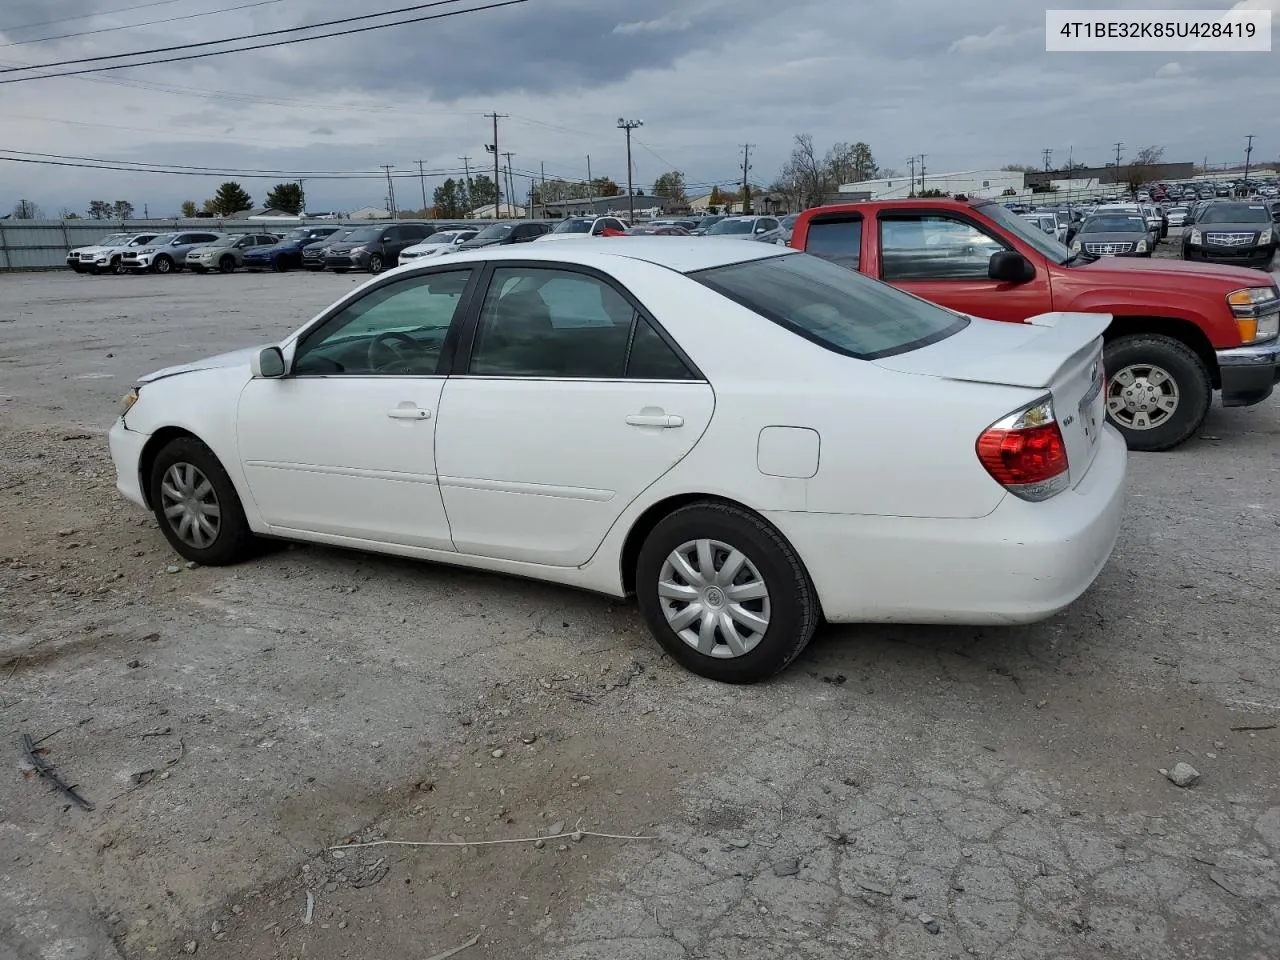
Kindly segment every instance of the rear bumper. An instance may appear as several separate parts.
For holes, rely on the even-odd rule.
[[[1280,339],[1273,339],[1267,343],[1215,351],[1220,372],[1223,407],[1249,406],[1260,403],[1271,395],[1280,376]]]
[[[110,430],[108,436],[110,453],[117,473],[117,490],[128,500],[143,508],[147,508],[146,498],[141,487],[140,468],[141,456],[149,435],[127,429],[123,418],[118,418]]]
[[[768,517],[790,540],[809,569],[828,621],[980,624],[1013,624],[1040,621],[1072,603],[1093,583],[1112,553],[1122,518],[1127,460],[1126,444],[1113,426],[1104,426],[1095,460],[1077,486],[1043,503],[1030,503],[1009,495],[986,518],[957,520],[801,513],[768,513]]]

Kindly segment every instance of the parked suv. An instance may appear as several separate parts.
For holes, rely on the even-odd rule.
[[[328,245],[325,250],[324,265],[339,273],[352,269],[361,269],[376,274],[396,265],[401,251],[421,241],[435,231],[433,226],[417,223],[398,223],[355,228],[344,240]]]
[[[1280,226],[1275,225],[1270,212],[1264,204],[1235,201],[1215,201],[1207,206],[1183,232],[1182,255],[1183,260],[1199,260],[1247,266],[1265,270],[1269,268],[1277,248],[1277,232]]]
[[[159,235],[142,247],[124,252],[121,259],[123,269],[136,274],[145,272],[166,273],[182,269],[187,253],[196,248],[210,244],[220,239],[222,234],[214,232],[179,232]]]
[[[283,272],[293,267],[302,267],[304,258],[303,250],[308,245],[328,239],[345,228],[325,225],[293,228],[273,245],[257,245],[245,250],[242,264],[247,270],[268,269]]]
[[[77,272],[87,272],[95,274],[108,269],[117,274],[123,274],[122,257],[127,251],[144,247],[158,235],[153,232],[132,235],[128,234],[114,235],[105,239],[98,245],[79,249],[73,252],[79,260],[73,265]]]
[[[482,248],[494,245],[501,245],[528,242],[548,233],[552,229],[549,223],[541,221],[530,221],[508,220],[493,223],[481,229],[474,238],[459,245],[458,250]]]
[[[266,234],[231,234],[223,237],[211,244],[193,249],[186,256],[185,265],[195,272],[202,273],[215,269],[223,273],[230,273],[243,264],[245,252],[256,247],[272,247],[280,240],[277,236]]]

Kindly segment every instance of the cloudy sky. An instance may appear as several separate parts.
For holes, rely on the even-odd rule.
[[[500,150],[514,153],[514,168],[574,178],[603,174],[626,180],[624,140],[617,118],[643,119],[633,147],[636,185],[647,190],[665,169],[681,169],[690,185],[729,184],[739,175],[743,143],[752,143],[752,180],[768,184],[786,159],[795,133],[810,132],[821,149],[838,140],[869,142],[880,165],[905,169],[908,155],[924,153],[933,173],[1040,161],[1042,148],[1098,164],[1114,156],[1113,141],[1124,141],[1127,155],[1148,144],[1164,145],[1167,159],[1224,162],[1242,158],[1245,134],[1256,134],[1254,160],[1280,157],[1280,54],[1045,53],[1044,4],[1005,0],[529,0],[506,8],[258,51],[74,77],[0,84],[0,150],[238,170],[376,172],[382,163],[415,176],[395,184],[401,208],[421,204],[417,160],[429,173],[485,163],[491,128],[483,113],[500,112]],[[8,68],[232,37],[405,7],[405,0],[4,0],[0,5],[0,64]],[[183,200],[210,197],[222,176],[173,176],[0,162],[0,211],[28,198],[48,212],[85,209],[90,199],[127,199],[155,215],[173,215]],[[383,181],[307,178],[308,206],[315,211],[383,204]],[[1229,8],[1222,0],[1122,2],[1120,8]],[[237,177],[257,201],[283,176]],[[1280,32],[1280,0],[1247,0],[1234,6],[1270,9]],[[464,0],[399,19],[496,2]],[[1056,8],[1104,7],[1056,0]],[[444,177],[428,176],[427,193]]]

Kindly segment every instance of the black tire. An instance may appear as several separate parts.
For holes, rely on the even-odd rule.
[[[636,566],[637,601],[652,633],[667,653],[692,672],[717,681],[729,683],[755,683],[769,678],[788,666],[808,644],[820,620],[819,600],[808,575],[793,548],[776,529],[758,516],[736,506],[713,502],[699,502],[680,508],[658,522],[641,547]],[[703,539],[717,541],[741,552],[760,575],[768,592],[769,615],[766,629],[755,646],[740,656],[721,658],[702,653],[684,641],[668,622],[657,588],[668,557],[686,542]]]
[[[289,269],[289,265],[286,258],[282,256],[277,256],[272,262],[272,268],[274,272],[283,273]]]
[[[116,275],[123,275],[125,272],[121,258],[117,256],[112,258],[110,265],[110,272]]]
[[[381,273],[384,268],[383,258],[377,254],[370,255],[369,266],[370,273],[376,275]]]
[[[1114,391],[1124,387],[1116,378],[1125,368],[1155,365],[1167,373],[1177,391],[1177,405],[1164,421],[1148,428],[1138,429],[1120,419],[1113,414],[1108,403],[1108,419],[1122,433],[1130,450],[1149,452],[1167,451],[1189,440],[1203,424],[1212,401],[1213,389],[1210,372],[1204,360],[1186,344],[1171,337],[1155,334],[1134,334],[1108,341],[1104,349],[1104,363],[1107,379],[1109,402]]]
[[[165,537],[176,552],[184,558],[208,566],[220,566],[235,563],[249,556],[255,544],[255,538],[248,525],[240,499],[228,475],[212,451],[202,442],[192,437],[180,437],[169,442],[159,453],[153,463],[148,481],[153,512]],[[196,468],[209,481],[220,513],[219,524],[211,543],[202,548],[183,540],[165,513],[163,486],[167,473],[173,465],[188,464]]]
[[[219,272],[226,274],[234,272],[236,268],[235,258],[230,255],[224,255],[219,261],[218,266]]]
[[[153,272],[163,274],[167,274],[175,270],[175,265],[172,259],[166,255],[162,255],[153,260],[152,267]]]

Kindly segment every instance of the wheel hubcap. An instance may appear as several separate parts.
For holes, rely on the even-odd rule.
[[[1165,369],[1151,364],[1134,364],[1125,367],[1112,375],[1108,385],[1107,408],[1113,420],[1125,427],[1135,430],[1150,430],[1167,423],[1178,407],[1180,396],[1176,381]]]
[[[768,588],[760,571],[741,551],[721,541],[702,539],[685,542],[670,553],[659,574],[657,590],[662,609],[669,625],[686,644],[701,654],[717,658],[735,658],[751,652],[764,637],[770,623],[770,602]]]
[[[217,539],[220,529],[220,506],[212,484],[198,468],[188,463],[179,462],[169,466],[161,485],[162,511],[170,527],[182,542],[197,549],[206,549]]]

